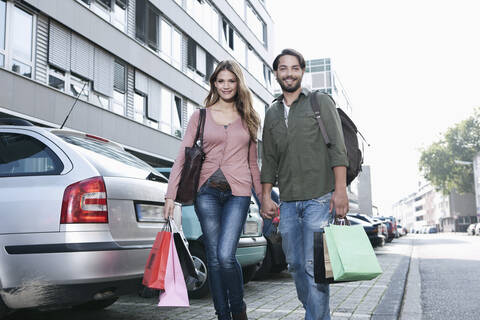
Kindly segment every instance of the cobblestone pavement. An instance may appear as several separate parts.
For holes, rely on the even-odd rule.
[[[383,271],[382,275],[371,281],[356,282],[331,285],[330,290],[331,295],[330,304],[332,315],[332,320],[349,319],[396,320],[403,294],[403,286],[411,250],[411,240],[407,237],[396,239],[392,243],[375,250]],[[210,297],[190,301],[190,308],[161,308],[157,307],[158,298],[142,298],[137,295],[123,296],[113,305],[102,311],[83,312],[68,310],[46,312],[32,311],[23,311],[11,315],[7,320],[80,320],[87,319],[110,320],[188,320],[192,319],[205,320],[216,319]],[[304,309],[297,298],[294,283],[290,275],[286,271],[278,274],[273,274],[267,280],[249,282],[245,287],[245,298],[248,308],[248,316],[250,320],[278,319],[289,320],[297,320],[304,319]]]
[[[382,275],[371,281],[356,282],[341,284],[335,284],[330,287],[331,293],[330,306],[332,314],[332,320],[349,319],[370,319],[385,293],[395,271],[399,265],[401,260],[410,255],[411,246],[407,236],[399,239],[395,239],[392,243],[375,250],[383,271]],[[304,318],[304,310],[296,295],[294,281],[286,271],[279,274],[274,274],[267,280],[249,282],[245,287],[245,298],[248,308],[248,317],[253,320],[260,319],[269,319],[298,320]],[[121,313],[125,311],[133,305],[140,306],[140,312],[150,314],[151,319],[173,320],[194,319],[216,319],[210,297],[198,300],[191,300],[191,308],[163,308],[159,310],[155,305],[157,299],[145,299],[132,296],[124,297],[108,309]],[[152,314],[152,308],[158,310]],[[143,317],[137,315],[137,319],[143,319]]]

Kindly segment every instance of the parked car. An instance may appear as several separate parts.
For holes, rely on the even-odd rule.
[[[371,239],[372,245],[373,246],[384,246],[388,235],[383,233],[388,231],[387,230],[385,226],[381,220],[376,220],[369,216],[365,214],[357,213],[348,213],[347,215],[350,222],[351,218],[359,219],[365,222],[370,224],[375,228],[377,228],[378,232],[378,234],[382,237],[374,237],[372,241]]]
[[[101,137],[74,131],[42,128],[20,119],[0,119],[0,244],[0,318],[10,310],[26,308],[72,306],[99,309],[112,305],[120,295],[134,292],[140,287],[146,261],[156,235],[166,225],[162,213],[167,180],[148,164],[127,152],[119,145]],[[181,207],[176,205],[174,212],[175,221],[181,229]]]
[[[480,234],[480,223],[477,223],[475,227],[475,235],[479,236]]]
[[[475,235],[475,229],[477,224],[475,222],[474,224],[470,224],[467,229],[467,235]]]
[[[244,284],[248,282],[254,277],[257,270],[260,266],[266,254],[267,248],[267,242],[265,238],[262,234],[263,221],[260,215],[259,206],[255,203],[253,195],[244,228],[241,235],[236,253],[236,257],[242,267]],[[182,206],[182,225],[184,234],[189,243],[189,248],[200,276],[200,281],[198,281],[192,286],[188,288],[190,298],[201,298],[205,296],[209,293],[209,289],[207,275],[207,265],[205,249],[203,243],[203,236],[200,224],[193,205]],[[168,177],[172,168],[156,168],[157,171]]]
[[[386,239],[387,242],[391,242],[396,236],[396,233],[393,222],[392,221],[389,217],[376,217],[380,220],[383,221],[384,225],[385,223],[387,227],[387,233],[388,235]]]
[[[380,225],[372,225],[371,223],[361,219],[359,219],[353,216],[348,216],[348,220],[350,223],[350,225],[362,225],[373,247],[379,246],[383,246],[385,243],[385,238],[382,234],[380,229],[379,228]]]
[[[397,228],[399,236],[402,237],[400,236],[405,236],[407,233],[407,229],[405,228],[401,225],[397,224]]]

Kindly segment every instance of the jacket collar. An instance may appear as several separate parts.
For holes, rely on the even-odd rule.
[[[300,94],[301,96],[302,94],[306,96],[308,96],[309,95],[311,91],[308,89],[304,87],[303,86]],[[280,95],[273,100],[272,103],[279,102],[283,102],[284,96],[282,93],[281,95]]]

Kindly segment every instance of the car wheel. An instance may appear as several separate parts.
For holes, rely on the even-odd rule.
[[[261,266],[260,267],[256,272],[253,279],[256,280],[264,280],[271,271],[272,265],[272,255],[270,246],[267,246],[266,254]]]
[[[0,319],[4,319],[2,318],[5,317],[10,311],[10,310],[4,303],[1,297],[0,298]]]
[[[111,305],[115,303],[118,299],[120,297],[113,297],[108,299],[100,300],[94,300],[74,307],[75,309],[90,310],[100,310],[106,308]]]
[[[191,245],[190,252],[192,256],[197,273],[198,271],[199,278],[193,285],[188,287],[188,293],[190,298],[195,299],[199,299],[205,297],[209,292],[209,287],[207,279],[207,264],[205,251],[203,247],[199,245]]]

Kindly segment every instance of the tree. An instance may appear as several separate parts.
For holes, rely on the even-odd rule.
[[[476,108],[472,116],[448,129],[444,135],[439,141],[435,142],[427,148],[422,150],[419,165],[420,170],[423,172],[425,178],[445,194],[448,194],[454,190],[460,193],[467,193],[474,192],[473,167],[456,164],[454,160],[472,161],[476,153],[480,151],[480,109]]]

